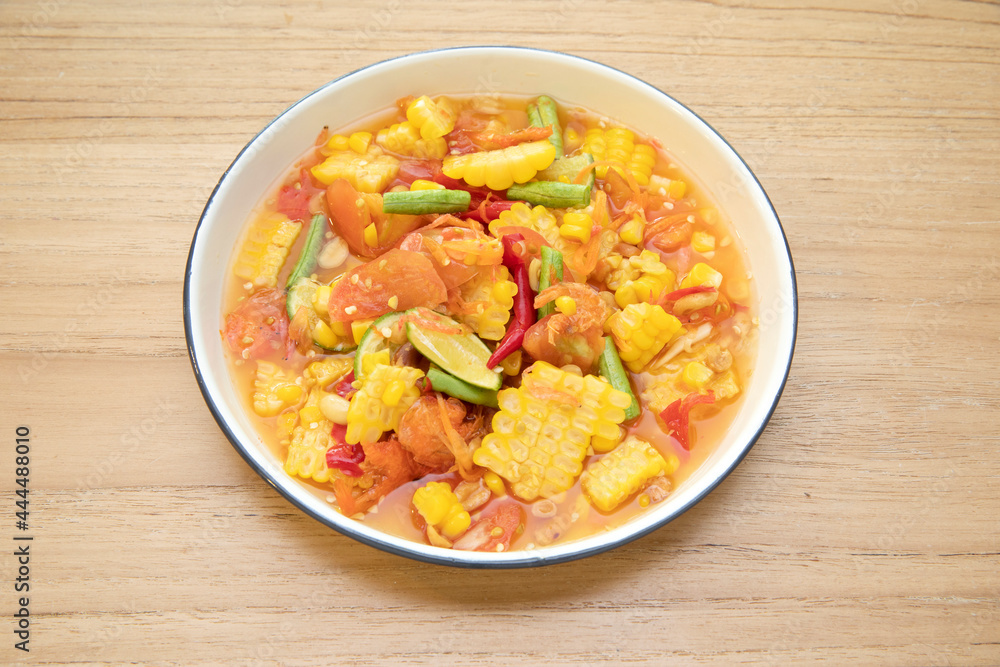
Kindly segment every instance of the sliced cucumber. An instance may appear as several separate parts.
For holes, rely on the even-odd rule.
[[[425,308],[415,308],[407,311],[406,336],[410,343],[423,355],[442,369],[459,379],[477,387],[489,390],[498,390],[503,382],[500,374],[489,368],[487,362],[491,355],[489,348],[474,333],[452,333],[448,331],[461,330],[461,325],[450,318]]]
[[[355,348],[351,341],[338,341],[327,323],[322,320],[316,312],[313,306],[313,298],[321,284],[309,278],[301,278],[289,288],[286,299],[286,308],[290,319],[294,317],[300,307],[306,308],[308,327],[314,344],[325,350],[333,352],[344,352]]]
[[[312,218],[305,242],[298,260],[286,282],[286,290],[290,290],[301,279],[310,275],[315,268],[320,250],[323,244],[325,231],[328,227],[326,217],[323,213],[318,213]]]
[[[550,208],[574,208],[587,206],[590,202],[591,188],[583,184],[564,183],[557,181],[534,181],[522,184],[514,184],[508,188],[506,195],[509,200],[522,200],[534,205],[541,205]]]
[[[426,373],[433,389],[458,399],[475,404],[498,408],[497,390],[484,389],[470,384],[432,366]]]
[[[388,353],[390,359],[400,345],[406,341],[403,317],[405,313],[393,312],[384,315],[375,320],[361,338],[355,352],[354,369],[355,378],[361,380],[365,376],[364,367],[364,360],[366,356],[373,355],[384,351]],[[384,335],[388,332],[388,336]]]
[[[559,182],[564,176],[570,184],[572,183],[581,170],[595,161],[591,153],[582,153],[571,157],[565,157],[557,159],[547,168],[539,172],[536,177],[538,181],[552,181]],[[592,190],[595,180],[595,172],[591,169],[584,184]]]

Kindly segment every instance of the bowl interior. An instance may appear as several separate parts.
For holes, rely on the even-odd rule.
[[[781,226],[763,190],[741,159],[716,132],[681,104],[646,83],[611,68],[565,54],[517,48],[472,47],[420,53],[380,63],[342,77],[307,96],[276,119],[245,147],[221,180],[206,207],[192,243],[185,285],[185,321],[190,355],[204,395],[222,429],[251,466],[286,497],[318,520],[373,546],[423,560],[455,565],[511,567],[563,561],[601,551],[647,533],[677,516],[717,485],[746,454],[770,417],[786,379],[794,344],[796,317],[796,293],[791,260]],[[533,550],[494,554],[454,552],[398,539],[346,518],[284,473],[280,462],[256,434],[229,379],[221,338],[223,298],[227,270],[244,223],[262,194],[310,146],[321,127],[340,128],[389,105],[401,96],[412,94],[551,95],[562,102],[583,106],[658,138],[713,194],[740,236],[756,285],[761,332],[757,361],[741,408],[723,441],[706,461],[659,506],[616,529],[576,542]]]

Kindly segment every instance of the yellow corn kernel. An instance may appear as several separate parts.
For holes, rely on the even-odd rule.
[[[537,172],[551,165],[555,158],[555,146],[547,140],[527,142],[501,149],[457,155],[450,155],[444,158],[442,170],[448,177],[463,180],[470,185],[478,187],[484,185],[495,190],[505,190],[515,183],[525,183],[535,176]]]
[[[318,423],[323,420],[324,417],[321,410],[316,406],[312,405],[308,405],[299,410],[299,418],[302,423],[307,426]]]
[[[444,482],[430,482],[415,491],[412,500],[414,506],[428,524],[432,526],[447,538],[454,539],[464,533],[471,524],[471,518],[448,483]]]
[[[569,489],[582,469],[582,464],[593,437],[613,438],[619,434],[619,425],[625,418],[624,410],[631,402],[629,395],[613,388],[607,381],[592,375],[580,376],[538,361],[523,373],[521,387],[505,389],[498,393],[499,412],[494,415],[491,432],[484,437],[480,446],[473,454],[473,461],[510,482],[512,492],[525,501],[552,497]]]
[[[593,437],[591,441],[591,445],[594,451],[598,453],[605,453],[614,449],[622,440],[625,436],[626,432],[624,428],[619,427],[619,433],[614,437],[608,438],[597,436]]]
[[[564,148],[567,149],[567,153],[582,143],[583,139],[579,131],[571,126],[566,128],[564,135]]]
[[[332,150],[345,151],[350,148],[350,142],[349,138],[343,135],[336,134],[330,137],[326,144],[327,148]]]
[[[328,305],[333,288],[329,285],[321,285],[315,292],[313,296],[312,303],[313,308],[317,315],[322,318],[328,318],[329,314],[328,309]]]
[[[311,168],[312,175],[326,186],[339,178],[344,178],[359,192],[371,193],[382,192],[388,184],[397,176],[400,162],[394,157],[383,154],[377,148],[363,155],[350,150],[337,150],[330,154],[325,161]]]
[[[440,97],[434,100],[425,95],[418,98],[411,103],[406,112],[407,120],[419,129],[421,137],[426,140],[442,138],[453,130],[458,113],[448,98]]]
[[[390,407],[396,407],[402,398],[407,386],[401,380],[392,380],[387,384],[382,396],[382,400],[384,404]]]
[[[596,462],[589,464],[581,477],[581,487],[588,500],[598,509],[605,512],[610,512],[638,491],[652,478],[666,473],[667,463],[657,450],[647,442],[634,436],[629,436],[619,446]]]
[[[277,277],[289,253],[302,228],[302,222],[290,221],[285,215],[278,213],[271,213],[258,218],[250,228],[234,267],[234,273],[241,279],[252,282],[254,287],[276,287]]]
[[[391,125],[378,131],[375,138],[375,143],[385,149],[401,155],[422,158],[442,158],[449,152],[446,140],[442,137],[434,139],[422,139],[418,128],[408,121]]]
[[[691,245],[694,250],[700,253],[706,253],[715,250],[716,244],[716,240],[714,236],[706,232],[700,231],[696,231],[692,234]]]
[[[374,319],[365,319],[352,321],[350,325],[351,327],[352,337],[356,345],[360,344],[361,339],[374,322]]]
[[[576,302],[570,297],[565,295],[555,298],[555,308],[557,310],[565,315],[570,316],[575,314],[577,309]]]
[[[498,475],[490,470],[483,477],[484,482],[489,490],[496,496],[501,497],[506,495],[506,490],[503,479]]]
[[[274,395],[286,405],[291,405],[298,402],[302,398],[304,391],[300,386],[293,384],[283,384],[276,387]]]
[[[347,430],[345,438],[349,444],[357,444],[361,442],[375,442],[387,431],[393,431],[398,428],[401,417],[419,397],[420,391],[416,385],[417,381],[425,375],[420,369],[402,366],[393,366],[379,364],[366,374],[359,389],[351,399],[347,420]],[[401,383],[402,390],[397,389]]]
[[[656,175],[652,175],[649,179],[649,190],[654,193],[664,197],[668,197],[673,200],[678,200],[684,197],[686,193],[686,183],[683,181],[670,179]]]
[[[416,179],[411,184],[409,190],[411,191],[434,190],[446,189],[444,185],[425,179]]]
[[[687,364],[682,373],[682,380],[689,386],[695,389],[702,389],[712,379],[713,371],[703,364],[693,361]]]
[[[300,402],[304,395],[304,390],[299,385],[274,363],[258,359],[254,384],[253,405],[254,412],[261,417],[272,417],[279,414],[283,410]]]
[[[579,212],[568,212],[563,216],[563,220],[559,230],[560,235],[567,239],[583,243],[589,242],[592,234],[593,220],[591,216],[585,213]]]
[[[374,368],[379,365],[389,365],[391,361],[391,356],[388,350],[380,350],[382,351],[367,354],[362,357],[362,373],[366,376],[371,373]]]
[[[354,152],[362,155],[366,154],[374,136],[369,132],[353,132],[349,137],[348,145]]]
[[[622,241],[638,246],[643,240],[643,236],[646,222],[642,215],[637,213],[619,229],[619,234]]]
[[[646,366],[682,328],[680,321],[672,315],[665,312],[661,306],[647,303],[637,303],[629,305],[611,317],[611,333],[618,348],[622,360],[630,370],[637,373],[642,371]]]
[[[374,223],[370,223],[364,230],[364,242],[370,247],[374,248],[378,246],[378,241],[377,230]]]
[[[332,328],[322,319],[318,319],[314,325],[311,332],[314,342],[320,346],[328,350],[332,350],[338,347],[343,342],[334,332]]]
[[[723,278],[722,274],[707,264],[701,262],[694,265],[687,276],[682,281],[680,287],[685,288],[697,286],[709,286],[717,288],[720,286]]]

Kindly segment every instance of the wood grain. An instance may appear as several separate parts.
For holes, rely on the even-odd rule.
[[[13,585],[0,582],[0,662],[35,664],[280,665],[442,664],[847,664],[1000,665],[1000,291],[1000,160],[1000,9],[996,3],[947,0],[665,2],[569,0],[463,4],[460,11],[426,1],[259,3],[247,0],[159,3],[17,0],[0,5],[0,347],[2,369],[0,486],[7,510],[2,539],[14,537],[13,432],[20,423],[32,427],[32,652],[13,650]],[[528,571],[468,572],[415,563],[362,546],[304,517],[251,472],[222,436],[201,399],[187,359],[181,317],[183,267],[196,220],[216,180],[244,144],[273,116],[326,81],[373,62],[412,51],[465,44],[509,44],[550,48],[592,58],[640,76],[688,105],[726,136],[757,172],[783,222],[796,264],[800,293],[800,334],[790,381],[774,418],[748,458],[712,495],[668,527],[616,551],[579,562]],[[5,555],[0,580],[12,583],[17,564]]]

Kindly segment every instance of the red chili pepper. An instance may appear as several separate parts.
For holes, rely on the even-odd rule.
[[[711,404],[715,402],[714,392],[709,390],[706,394],[694,393],[689,394],[682,399],[676,400],[659,414],[670,429],[677,440],[686,451],[690,449],[689,415],[691,409],[697,404]]]
[[[365,452],[360,444],[351,445],[346,443],[346,425],[335,424],[331,431],[331,435],[335,442],[326,452],[326,460],[328,468],[340,469],[345,475],[352,477],[361,477],[365,471],[358,465],[365,461]]]
[[[679,289],[660,297],[658,303],[662,305],[668,302],[676,301],[684,297],[692,294],[717,291],[717,288],[711,286],[701,285]]]
[[[518,289],[513,308],[514,320],[504,337],[487,362],[488,368],[493,368],[511,354],[520,349],[526,332],[536,322],[536,311],[534,307],[535,295],[530,285],[528,270],[524,260],[520,253],[524,248],[522,234],[509,234],[501,237],[504,249],[503,263],[508,269]]]
[[[356,390],[353,386],[353,382],[355,381],[355,376],[353,371],[351,371],[334,386],[334,392],[342,397],[347,398],[354,394]]]
[[[458,216],[467,219],[472,219],[485,224],[497,219],[500,217],[500,213],[510,209],[518,201],[502,200],[496,201],[489,201],[475,209],[469,211]]]

